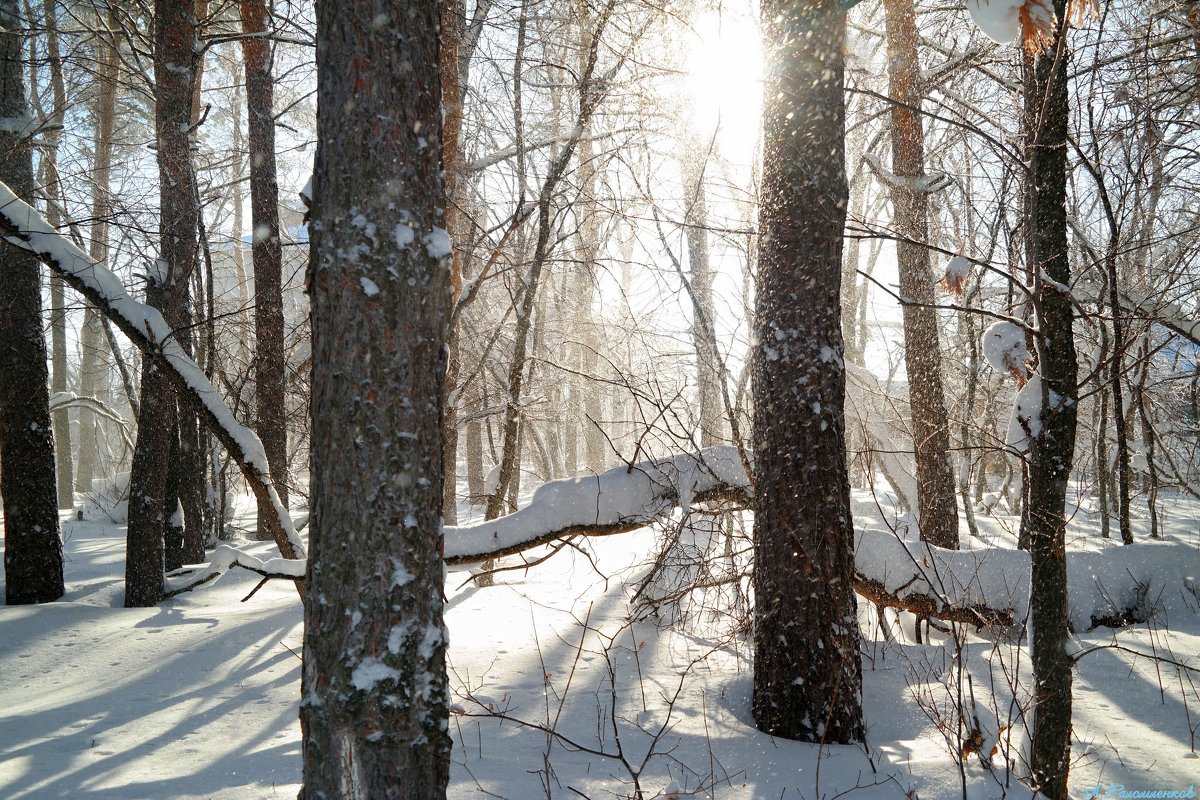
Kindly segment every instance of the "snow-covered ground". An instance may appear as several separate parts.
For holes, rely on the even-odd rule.
[[[973,692],[986,752],[995,738],[1020,745],[1021,724],[1008,725],[1013,674],[1022,694],[1030,682],[1025,644],[970,636],[957,659],[949,637],[934,630],[931,643],[913,644],[911,636],[887,643],[867,608],[862,605],[867,746],[817,748],[756,733],[750,715],[751,679],[748,640],[709,615],[695,614],[686,630],[660,628],[652,618],[638,619],[628,601],[654,547],[654,534],[647,530],[588,542],[588,554],[569,550],[531,570],[501,573],[494,588],[463,586],[467,573],[455,570],[448,575],[451,682],[456,696],[451,796],[509,798],[666,796],[673,783],[683,796],[722,798],[963,798],[1001,797],[1008,777],[998,753],[989,773],[971,753],[960,766],[940,730]],[[123,527],[111,522],[65,520],[68,594],[62,601],[37,607],[0,607],[0,798],[227,799],[295,797],[300,781],[300,737],[297,719],[302,613],[293,588],[279,581],[242,602],[259,577],[236,570],[213,584],[150,609],[122,609]],[[1184,790],[1200,781],[1195,739],[1200,730],[1200,675],[1131,655],[1152,652],[1200,667],[1200,604],[1177,576],[1200,576],[1200,505],[1183,498],[1164,503],[1167,542],[1134,545],[1130,562],[1169,576],[1154,586],[1146,602],[1158,611],[1150,624],[1080,633],[1076,648],[1120,644],[1082,656],[1076,675],[1074,797],[1086,798],[1120,783],[1126,791]],[[1072,552],[1083,554],[1121,547],[1095,538],[1095,517],[1081,511],[1072,519]],[[980,516],[982,532],[995,544],[1010,545],[1016,520]],[[855,496],[858,528],[887,531],[871,497]],[[263,558],[274,554],[266,543],[246,547]],[[1031,794],[1010,780],[1009,797]],[[1098,575],[1116,584],[1120,575]]]

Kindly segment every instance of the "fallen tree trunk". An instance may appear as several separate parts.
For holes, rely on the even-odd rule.
[[[35,253],[46,266],[84,296],[129,338],[148,357],[161,367],[174,386],[200,410],[213,433],[238,464],[248,484],[263,508],[273,510],[265,522],[284,559],[304,559],[304,548],[270,480],[269,470],[261,442],[253,432],[238,422],[220,395],[175,339],[172,331],[158,311],[131,298],[118,278],[104,266],[93,262],[87,254],[47,222],[40,213],[19,198],[4,184],[0,182],[0,234],[9,242]],[[289,574],[296,581],[297,589],[303,594],[303,579]]]
[[[1018,623],[1011,608],[997,609],[981,605],[956,606],[947,604],[939,598],[926,594],[910,594],[902,596],[887,590],[881,581],[866,577],[856,571],[854,589],[859,595],[880,607],[891,607],[925,617],[931,617],[946,621],[964,623],[991,629],[1010,630]]]
[[[735,508],[750,508],[753,495],[737,449],[721,446],[621,467],[596,475],[547,483],[537,490],[526,507],[510,515],[470,525],[444,528],[445,562],[454,567],[521,552],[573,536],[606,536],[629,532],[653,523],[681,507],[688,508],[719,502]],[[891,532],[865,531],[857,533],[855,590],[870,602],[944,620],[1009,630],[1022,618],[1027,601],[1021,599],[1028,569],[1028,555],[1014,551],[950,551],[917,543],[907,544]]]

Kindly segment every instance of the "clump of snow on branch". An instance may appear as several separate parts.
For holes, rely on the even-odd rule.
[[[999,372],[1008,372],[1013,375],[1019,386],[1024,385],[1029,375],[1028,365],[1032,358],[1027,346],[1025,331],[1018,325],[1005,321],[999,321],[990,326],[984,333],[981,344],[984,357],[992,368]]]
[[[1053,42],[1053,34],[1057,19],[1049,0],[966,0],[966,8],[972,19],[984,34],[998,43],[1005,44],[1013,42],[1020,38],[1026,49],[1033,53],[1041,52]]]
[[[965,0],[966,9],[975,23],[988,37],[1001,44],[1011,43],[1019,38],[1025,50],[1032,55],[1044,54],[1054,45],[1058,21],[1052,0]],[[1067,17],[1074,25],[1081,25],[1089,15],[1099,15],[1099,0],[1068,0]]]
[[[970,275],[971,263],[966,257],[960,255],[952,258],[946,264],[943,276],[939,282],[940,287],[957,298],[964,293],[967,277]]]

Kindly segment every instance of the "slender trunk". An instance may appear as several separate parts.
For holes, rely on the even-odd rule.
[[[1106,539],[1111,537],[1111,514],[1108,487],[1109,456],[1108,451],[1107,429],[1109,416],[1108,407],[1109,393],[1103,390],[1099,393],[1099,400],[1096,404],[1095,420],[1097,495],[1101,524],[1101,536]],[[1109,351],[1107,330],[1101,322],[1099,326],[1100,340],[1099,362],[1103,363],[1107,360]]]
[[[1130,501],[1132,477],[1125,415],[1123,380],[1123,353],[1127,343],[1120,307],[1117,267],[1118,244],[1117,231],[1114,225],[1105,256],[1106,277],[1108,284],[1108,300],[1112,316],[1113,334],[1112,356],[1109,368],[1111,377],[1111,389],[1116,436],[1116,467],[1118,502],[1118,518],[1122,544],[1133,544]]]
[[[1065,0],[1054,0],[1059,26],[1053,48],[1027,62],[1025,126],[1029,185],[1030,285],[1034,287],[1033,303],[1039,373],[1043,387],[1041,432],[1030,444],[1024,508],[1021,519],[1021,537],[1028,542],[1031,558],[1032,628],[1032,658],[1035,682],[1032,769],[1033,784],[1051,800],[1067,800],[1070,753],[1072,662],[1066,648],[1068,630],[1065,537],[1065,504],[1075,445],[1078,389],[1071,298],[1056,287],[1071,284],[1066,213],[1068,113],[1068,55],[1065,31],[1067,12]]]
[[[63,561],[56,487],[54,442],[49,404],[49,378],[41,316],[42,304],[39,259],[31,253],[6,242],[0,242],[0,377],[0,493],[3,497],[6,603],[10,605],[54,601],[64,594]],[[0,0],[0,119],[33,123],[25,92],[20,31],[28,29],[15,0]],[[10,125],[0,129],[0,179],[20,197],[32,203],[34,193],[32,137],[18,126]]]
[[[611,3],[604,8],[585,38],[586,61],[578,79],[579,109],[572,135],[549,165],[537,198],[537,235],[531,261],[518,296],[513,353],[508,373],[503,442],[497,491],[488,499],[487,518],[495,518],[503,512],[508,492],[518,479],[520,447],[517,434],[521,415],[520,404],[525,383],[525,373],[533,314],[543,273],[553,247],[552,236],[554,229],[551,212],[556,189],[602,97],[603,88],[592,81],[598,54],[597,42],[612,10]]]
[[[843,49],[846,19],[836,0],[766,0],[760,8],[766,51],[762,196],[753,360],[755,483],[754,496],[754,717],[760,729],[776,736],[814,742],[845,743],[863,740],[861,663],[854,591],[853,536],[844,435],[845,375],[840,310],[843,231],[848,193],[844,165]]]
[[[474,507],[484,504],[486,500],[483,460],[483,424],[478,418],[474,418],[484,407],[475,394],[472,400],[465,408],[473,418],[466,424],[465,439],[467,481],[469,502]],[[484,377],[480,376],[477,380],[482,381]]]
[[[921,540],[953,550],[958,548],[958,522],[952,469],[949,459],[949,425],[945,406],[937,313],[931,306],[934,299],[928,241],[928,196],[919,186],[924,173],[924,136],[920,108],[923,97],[918,56],[919,33],[912,0],[885,0],[890,95],[893,101],[891,112],[892,170],[901,182],[891,188],[894,226],[900,238],[896,245],[904,329],[906,369],[909,387],[912,434],[915,454],[920,532]]]
[[[250,318],[251,302],[248,289],[249,283],[245,262],[245,251],[243,239],[245,227],[244,216],[244,139],[242,127],[243,102],[242,97],[242,83],[236,74],[235,64],[230,112],[231,136],[231,168],[230,173],[232,204],[231,230],[232,256],[237,281],[238,301],[238,321],[241,326],[237,338],[239,356],[236,363],[245,364],[250,362],[249,342],[252,338],[252,327]]]
[[[965,312],[960,315],[960,325],[962,329],[967,353],[966,381],[960,430],[960,446],[962,450],[959,479],[959,494],[962,500],[964,513],[971,536],[977,539],[979,535],[971,493],[971,479],[974,463],[973,455],[977,438],[972,435],[972,422],[976,419],[975,412],[980,370],[979,357],[979,339],[973,314]],[[979,458],[979,472],[976,476],[976,482],[985,482],[984,460]],[[969,297],[966,305],[970,305]]]
[[[282,294],[282,262],[273,105],[273,82],[269,41],[262,34],[268,30],[268,12],[265,0],[240,0],[243,31],[242,50],[245,69],[252,221],[252,252],[255,293],[255,390],[256,430],[263,443],[275,488],[285,506],[288,502],[286,407],[286,383]],[[255,538],[269,541],[270,533],[260,524]]]
[[[115,44],[108,35],[97,37],[97,93],[95,107],[94,163],[92,173],[92,200],[89,256],[97,262],[108,263],[108,224],[111,211],[110,189],[116,105],[119,71]],[[96,398],[98,384],[106,372],[106,354],[108,350],[99,313],[90,304],[85,310],[81,336],[80,396]],[[91,491],[98,453],[98,423],[92,411],[81,408],[78,412],[78,431],[79,449],[75,483],[75,492],[86,493]],[[103,21],[111,32],[117,29],[115,14],[111,9]]]
[[[168,532],[178,532],[180,545],[179,556],[183,563],[199,563],[204,561],[205,526],[204,485],[206,449],[201,444],[204,428],[197,409],[179,395],[176,402],[177,440],[171,444],[178,447],[178,458],[171,456],[169,469],[175,472],[173,490],[168,490],[165,509]],[[187,285],[195,290],[186,306],[187,332],[180,338],[185,350],[200,362],[193,345],[199,346],[203,339],[192,334],[197,315],[194,309],[203,308],[203,280],[198,265],[198,235],[203,226],[203,209],[200,202],[198,183],[193,177],[194,238],[193,267]],[[197,55],[195,77],[192,94],[193,100],[189,119],[192,129],[196,129],[202,122],[201,93],[205,50]],[[195,0],[196,18],[203,23],[207,19],[208,0]],[[198,26],[195,33],[198,38],[202,32]],[[170,500],[172,493],[178,497],[175,501]],[[177,518],[177,510],[182,512],[181,518]]]
[[[318,137],[312,210],[312,515],[301,702],[304,779],[300,799],[445,798],[450,751],[440,526],[443,476],[440,407],[450,295],[448,235],[444,229],[437,3],[432,0],[350,0],[317,4]],[[405,43],[405,61],[396,59],[396,42]],[[410,246],[401,228],[413,230],[417,246]],[[380,14],[390,21],[385,27],[371,24]]]
[[[687,207],[684,218],[690,270],[692,309],[692,343],[696,353],[699,424],[699,444],[702,449],[728,440],[724,431],[717,343],[714,338],[713,271],[711,264],[708,236],[708,217],[704,183],[704,168],[708,160],[707,145],[691,135],[683,162],[684,184]]]
[[[1153,424],[1146,385],[1149,374],[1150,347],[1147,333],[1143,333],[1138,350],[1138,360],[1141,365],[1139,371],[1133,399],[1141,427],[1145,462],[1145,484],[1147,508],[1150,522],[1149,537],[1153,539],[1159,539],[1158,498],[1159,483],[1156,462],[1157,435]]]

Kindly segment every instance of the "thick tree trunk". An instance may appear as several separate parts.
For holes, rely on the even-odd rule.
[[[905,300],[903,311],[906,371],[908,376],[912,434],[915,456],[920,534],[923,541],[953,550],[958,548],[958,520],[952,468],[949,459],[949,425],[945,406],[937,313],[931,306],[934,299],[928,241],[928,195],[920,189],[919,182],[924,175],[924,138],[920,107],[923,99],[918,54],[919,33],[912,0],[885,0],[891,113],[892,170],[902,183],[892,186],[893,225],[899,238],[896,244],[901,297]]]
[[[0,492],[3,496],[6,604],[53,602],[64,594],[63,561],[56,487],[54,442],[49,404],[49,379],[41,315],[42,305],[39,260],[35,255],[6,242],[0,242]],[[0,118],[32,127],[32,116],[26,100],[20,31],[27,29],[15,0],[0,0]],[[12,124],[0,128],[0,178],[27,201],[33,198],[32,140],[28,131]]]
[[[442,613],[441,514],[443,472],[440,403],[449,315],[449,238],[442,226],[445,201],[441,165],[441,97],[438,69],[438,6],[433,0],[357,0],[317,5],[318,135],[312,216],[313,435],[311,553],[309,562],[301,714],[304,748],[304,800],[323,798],[444,798],[449,771],[448,698]],[[370,23],[382,13],[390,22],[381,28]],[[396,42],[404,43],[405,60],[396,60]]]
[[[836,0],[767,0],[761,10],[767,64],[764,91],[764,147],[755,340],[753,355],[755,468],[754,575],[755,596],[753,713],[761,731],[803,741],[848,743],[862,740],[861,665],[854,590],[853,534],[844,437],[845,376],[840,311],[840,285],[847,190],[844,162],[843,52],[845,20]]]
[[[269,40],[257,35],[267,31],[268,14],[265,0],[240,0],[243,33],[242,48],[245,68],[252,225],[252,255],[255,290],[255,394],[256,430],[265,448],[274,486],[284,505],[288,502],[287,438],[286,422],[284,328],[282,297],[282,261],[273,105],[273,81]],[[256,538],[270,540],[270,533],[260,523]]]
[[[189,146],[196,56],[194,45],[196,35],[193,3],[183,0],[157,0],[155,14],[156,135],[160,185],[160,258],[148,277],[146,303],[160,310],[185,351],[190,351],[189,281],[196,262],[196,190]],[[163,584],[166,487],[170,445],[178,422],[174,389],[165,373],[144,358],[138,436],[131,468],[125,603],[126,607],[155,605],[163,597]]]
[[[1065,502],[1075,443],[1078,387],[1071,298],[1056,287],[1072,284],[1068,256],[1066,203],[1068,116],[1068,55],[1065,37],[1066,0],[1055,0],[1059,26],[1054,47],[1027,63],[1025,122],[1030,206],[1030,248],[1035,320],[1039,334],[1036,340],[1039,373],[1043,382],[1042,430],[1030,445],[1026,499],[1021,520],[1021,538],[1028,541],[1031,555],[1032,655],[1035,682],[1032,774],[1034,785],[1051,800],[1067,799],[1070,761],[1072,661],[1066,649],[1068,631],[1065,538]]]

